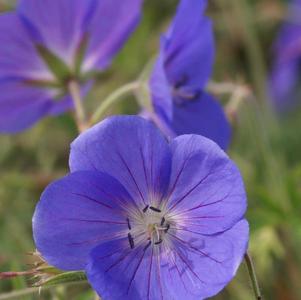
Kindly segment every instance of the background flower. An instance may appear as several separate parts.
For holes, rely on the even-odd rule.
[[[35,0],[20,0],[15,12],[4,13],[0,15],[0,79],[1,94],[0,99],[0,132],[16,132],[27,128],[46,115],[58,114],[72,107],[72,102],[68,94],[67,85],[69,80],[75,79],[82,84],[82,93],[86,93],[89,85],[85,84],[91,76],[91,72],[100,71],[107,67],[135,27],[139,19],[142,0],[128,0],[120,2],[115,0],[47,0],[43,1]]]
[[[291,1],[286,23],[283,24],[275,43],[274,48],[274,52],[275,54],[272,71],[269,84],[270,94],[273,104],[278,111],[285,111],[290,109],[300,103],[301,95],[301,89],[299,88],[301,80],[301,25],[300,21],[301,17],[301,0],[294,0],[296,1]]]
[[[90,282],[103,299],[202,299],[215,295],[233,278],[246,250],[248,242],[248,223],[243,219],[246,208],[246,197],[242,180],[238,169],[223,151],[213,142],[201,136],[193,135],[180,136],[168,143],[151,122],[135,116],[110,117],[88,130],[74,141],[71,147],[70,164],[71,174],[51,184],[43,194],[33,217],[33,231],[37,248],[48,263],[62,269],[73,270],[85,268]]]
[[[191,133],[201,134],[215,141],[225,150],[230,142],[230,127],[225,115],[221,106],[212,96],[205,92],[206,85],[211,75],[214,57],[214,41],[211,21],[203,15],[206,7],[207,1],[200,1],[182,0],[179,5],[177,13],[173,22],[167,34],[162,37],[160,54],[153,71],[150,83],[153,104],[155,112],[158,116],[170,129],[176,135]]]

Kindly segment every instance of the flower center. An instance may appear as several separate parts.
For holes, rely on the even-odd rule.
[[[158,245],[162,243],[165,239],[165,237],[168,232],[170,228],[170,224],[167,218],[165,217],[163,212],[159,209],[155,207],[151,206],[146,206],[142,211],[140,215],[133,218],[127,218],[128,231],[128,238],[129,244],[132,249],[137,245],[143,244],[147,248],[152,245]]]

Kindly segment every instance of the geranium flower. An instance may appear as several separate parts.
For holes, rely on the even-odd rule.
[[[162,37],[161,42],[161,50],[153,71],[150,83],[153,104],[155,113],[162,128],[169,128],[169,131],[177,135],[193,133],[203,135],[215,141],[225,150],[230,142],[230,127],[221,105],[210,95],[205,92],[205,87],[211,75],[214,57],[214,43],[212,26],[210,20],[204,16],[204,11],[206,7],[207,1],[203,0],[192,1],[190,0],[182,0],[172,25],[167,34]]]
[[[135,27],[139,18],[142,0],[76,0],[20,0],[15,12],[8,12],[0,15],[0,88],[1,92],[0,101],[0,132],[16,132],[28,128],[41,118],[47,115],[57,114],[72,108],[72,102],[66,89],[67,82],[72,79],[79,81],[83,86],[82,94],[86,92],[84,83],[89,79],[92,72],[102,70],[108,66],[113,58]]]
[[[275,42],[274,49],[275,57],[270,78],[269,87],[272,103],[278,112],[283,112],[292,108],[299,102],[300,104],[301,94],[300,86],[301,70],[301,26],[300,22],[301,14],[301,0],[295,0],[290,3],[288,19],[283,25]]]
[[[248,224],[244,217],[246,206],[246,196],[241,176],[236,166],[220,148],[213,141],[198,135],[184,135],[176,138],[168,143],[153,123],[137,116],[121,116],[108,118],[79,136],[71,145],[70,166],[72,173],[50,185],[43,194],[36,208],[33,219],[33,230],[35,242],[38,250],[49,264],[64,270],[85,269],[91,285],[103,299],[205,299],[216,294],[233,278],[246,250],[248,241]]]

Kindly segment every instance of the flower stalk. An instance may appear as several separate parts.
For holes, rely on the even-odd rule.
[[[249,254],[248,251],[245,255],[245,260],[248,270],[249,275],[252,283],[252,287],[255,295],[255,299],[258,300],[262,300],[262,296],[260,290],[256,274],[254,265],[252,259]]]
[[[70,80],[68,84],[68,89],[74,104],[75,111],[76,115],[76,121],[79,132],[81,133],[87,129],[89,127],[86,120],[86,115],[84,107],[83,107],[79,83],[75,80]]]
[[[117,102],[121,100],[123,96],[127,94],[137,90],[140,86],[140,82],[136,81],[129,83],[122,86],[109,95],[101,104],[91,118],[91,123],[94,124],[100,121],[104,116],[107,110],[113,105]]]

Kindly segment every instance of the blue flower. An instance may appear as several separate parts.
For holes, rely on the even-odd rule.
[[[0,101],[0,132],[18,132],[31,126],[42,117],[61,113],[72,107],[72,102],[65,88],[66,82],[74,77],[83,84],[82,94],[86,92],[89,86],[84,84],[91,73],[106,68],[135,27],[139,19],[142,0],[84,0],[20,0],[15,12],[4,13],[0,15],[0,88],[1,92]]]
[[[246,206],[246,196],[241,176],[236,166],[216,144],[207,138],[197,135],[184,135],[167,142],[153,123],[137,116],[119,116],[108,118],[79,136],[71,145],[70,165],[71,173],[47,187],[36,208],[33,219],[33,227],[34,239],[38,250],[49,264],[64,270],[85,269],[91,285],[103,299],[117,300],[122,299],[136,300],[141,299],[203,299],[217,294],[233,278],[246,250],[248,242],[248,224],[244,217]]]
[[[288,17],[288,21],[283,25],[275,42],[274,49],[275,57],[269,82],[269,89],[272,103],[278,112],[283,112],[289,110],[299,102],[300,105],[300,93],[301,63],[301,26],[300,22],[301,14],[301,0],[294,0],[290,5],[290,11]]]
[[[221,106],[212,96],[205,92],[205,86],[211,75],[214,57],[214,43],[212,26],[210,20],[203,15],[206,7],[207,1],[203,0],[182,0],[179,7],[173,23],[167,34],[162,37],[161,42],[161,50],[157,61],[154,68],[150,83],[153,104],[156,115],[155,121],[162,128],[167,128],[175,135],[194,133],[203,135],[215,141],[225,150],[230,142],[230,127],[223,110]]]

